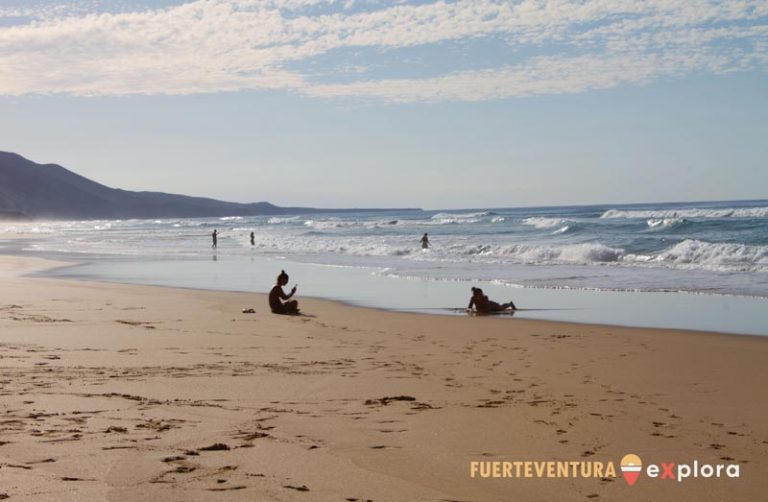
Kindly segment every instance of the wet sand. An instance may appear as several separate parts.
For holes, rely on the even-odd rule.
[[[450,317],[387,312],[299,298],[305,316],[285,317],[268,314],[264,295],[103,284],[20,276],[53,264],[33,258],[0,257],[0,389],[0,495],[13,500],[179,500],[427,501],[678,500],[761,500],[768,489],[768,338],[509,319]],[[618,463],[627,452],[639,455],[645,463],[738,464],[741,478],[669,480],[642,478],[631,488],[620,478],[500,479],[470,478],[471,461],[597,461]],[[254,307],[256,314],[241,314],[244,307]]]

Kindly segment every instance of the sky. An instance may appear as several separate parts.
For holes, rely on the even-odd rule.
[[[768,3],[764,0],[517,0],[411,0],[0,0],[0,150],[16,152],[37,162],[58,164],[112,187],[190,194],[240,202],[269,201],[277,204],[328,207],[395,207],[462,208],[768,198]]]

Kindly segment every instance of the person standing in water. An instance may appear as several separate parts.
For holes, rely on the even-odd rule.
[[[213,233],[212,234],[212,247],[213,249],[217,249],[217,245],[218,237],[217,229],[214,229]]]
[[[271,311],[276,314],[287,315],[299,314],[298,303],[296,300],[288,301],[296,294],[297,286],[293,287],[290,293],[286,295],[282,288],[289,282],[289,277],[283,269],[278,276],[275,285],[271,290],[269,294],[269,303]]]
[[[250,234],[250,242],[251,246],[254,246],[255,244],[255,235],[253,231]]]
[[[518,310],[512,301],[502,304],[489,300],[488,296],[484,295],[483,289],[472,287],[472,295],[467,310],[471,311],[474,308],[478,313],[485,314],[497,313],[509,309],[512,311]]]
[[[430,244],[428,236],[427,232],[426,234],[425,232],[421,239],[421,243],[422,249],[428,249],[430,248]]]

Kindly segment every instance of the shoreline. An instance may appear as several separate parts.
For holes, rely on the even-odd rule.
[[[76,253],[57,251],[46,252],[25,250],[19,242],[35,243],[46,241],[46,235],[26,234],[18,236],[3,236],[6,244],[3,254],[67,261],[69,265],[48,271],[44,275],[79,280],[128,284],[141,284],[221,291],[248,292],[264,290],[264,285],[273,283],[273,277],[253,268],[290,267],[291,276],[295,269],[323,279],[300,280],[299,294],[304,297],[338,301],[348,305],[397,312],[418,312],[453,316],[460,315],[470,285],[482,287],[491,298],[506,301],[512,298],[520,308],[515,317],[581,324],[686,330],[745,335],[768,336],[768,297],[758,294],[662,289],[528,285],[523,279],[519,286],[497,280],[474,280],[391,274],[375,262],[353,266],[259,254],[242,255],[242,248],[229,255],[226,251],[205,256],[119,255],[88,253],[80,256]],[[570,270],[559,265],[549,265],[552,277],[567,275],[617,273],[612,266],[604,270],[590,268]],[[261,277],[259,281],[242,282],[238,276],[244,272]],[[200,276],[203,280],[208,273],[207,280],[190,281],[187,277]],[[165,270],[166,266],[177,268],[174,274]],[[520,265],[524,269],[538,267],[531,265]],[[657,269],[648,273],[659,274]],[[356,285],[357,291],[350,293]]]
[[[18,276],[19,272],[44,269],[50,261],[5,255],[0,261],[0,364],[4,379],[4,442],[0,447],[0,488],[15,500],[95,500],[132,501],[149,497],[170,500],[335,500],[613,500],[631,494],[654,500],[751,500],[768,490],[768,391],[765,386],[768,338],[704,332],[393,312],[299,297],[307,316],[289,317],[270,315],[263,295]],[[670,483],[645,477],[630,489],[621,478],[590,479],[471,479],[470,461],[540,461],[617,462],[627,453],[636,453],[646,462],[698,462],[740,465],[741,477]],[[240,309],[256,302],[256,314],[240,314]]]
[[[347,301],[315,296],[297,295],[299,299],[308,300],[312,303],[335,305],[337,307],[372,311],[384,314],[398,314],[420,316],[488,319],[497,322],[527,322],[551,326],[577,326],[587,329],[599,329],[610,328],[622,330],[639,330],[651,332],[671,332],[699,336],[703,335],[752,337],[762,339],[767,335],[704,330],[638,326],[535,319],[523,319],[512,316],[467,316],[460,314],[439,314],[421,309],[395,309],[357,304]],[[81,266],[86,262],[67,262],[21,255],[0,255],[0,263],[3,257],[8,257],[41,262],[41,267],[18,276],[19,278],[42,279],[50,279],[66,283],[70,281],[79,282],[89,285],[98,285],[98,284],[166,290],[170,292],[187,291],[214,294],[248,295],[259,299],[261,308],[268,308],[268,293],[236,290],[227,290],[142,283],[121,282],[104,278],[95,280],[83,277],[67,278],[49,274],[53,271]],[[670,292],[683,294],[687,292]]]
[[[421,312],[454,317],[463,314],[449,311],[447,305],[454,305],[451,309],[461,309],[468,297],[469,285],[481,286],[491,298],[506,299],[512,297],[520,309],[515,314],[514,319],[520,318],[601,325],[686,330],[761,336],[767,334],[768,312],[765,308],[766,300],[760,297],[693,294],[674,292],[629,292],[534,288],[511,288],[490,283],[461,281],[416,280],[381,276],[366,268],[340,267],[253,256],[250,260],[92,260],[45,274],[69,279],[126,284],[141,284],[221,291],[250,292],[267,290],[265,286],[273,283],[275,270],[285,267],[299,284],[299,296],[337,301],[357,307],[375,308],[395,312]]]
[[[674,328],[636,326],[617,324],[609,324],[539,319],[526,319],[516,318],[512,315],[503,315],[499,316],[489,315],[468,315],[462,312],[451,313],[439,313],[423,309],[397,309],[364,305],[347,301],[315,296],[298,295],[297,298],[320,303],[327,303],[341,307],[379,312],[434,317],[478,317],[484,319],[490,319],[500,322],[519,322],[524,321],[546,325],[579,326],[585,329],[592,328],[607,328],[679,333],[699,336],[703,335],[751,337],[764,338],[768,335],[720,331]],[[23,277],[33,277],[45,278],[63,281],[74,281],[93,284],[112,284],[121,286],[155,288],[173,291],[194,291],[210,293],[225,293],[251,296],[259,299],[259,305],[263,308],[267,308],[269,294],[262,292],[211,289],[196,287],[174,286],[140,283],[122,282],[106,279],[99,280],[84,278],[65,278],[47,275],[48,270],[42,270]],[[69,268],[66,264],[62,268]]]

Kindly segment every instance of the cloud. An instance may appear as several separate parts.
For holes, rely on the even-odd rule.
[[[403,102],[456,100],[475,101],[545,94],[573,93],[645,82],[697,72],[716,73],[768,69],[768,3],[762,1],[649,0],[645,2],[617,0],[525,0],[514,2],[487,0],[466,0],[407,3],[330,0],[196,0],[165,8],[145,8],[110,13],[93,7],[93,2],[55,5],[37,8],[1,8],[0,22],[0,95],[59,94],[82,96],[115,96],[137,94],[188,94],[276,88],[312,97],[351,97]],[[447,44],[477,44],[491,40],[503,40],[506,44],[488,54],[486,67],[478,68],[459,57],[452,67],[431,65],[429,57],[419,70],[428,76],[403,78],[394,64],[388,73],[376,59],[387,53],[406,58],[415,47],[441,55]],[[336,60],[334,68],[318,68],[311,63],[333,56]],[[355,79],[341,83],[333,80],[333,69]],[[371,61],[355,60],[354,50],[365,50]],[[377,67],[376,76],[368,75],[366,69]]]

